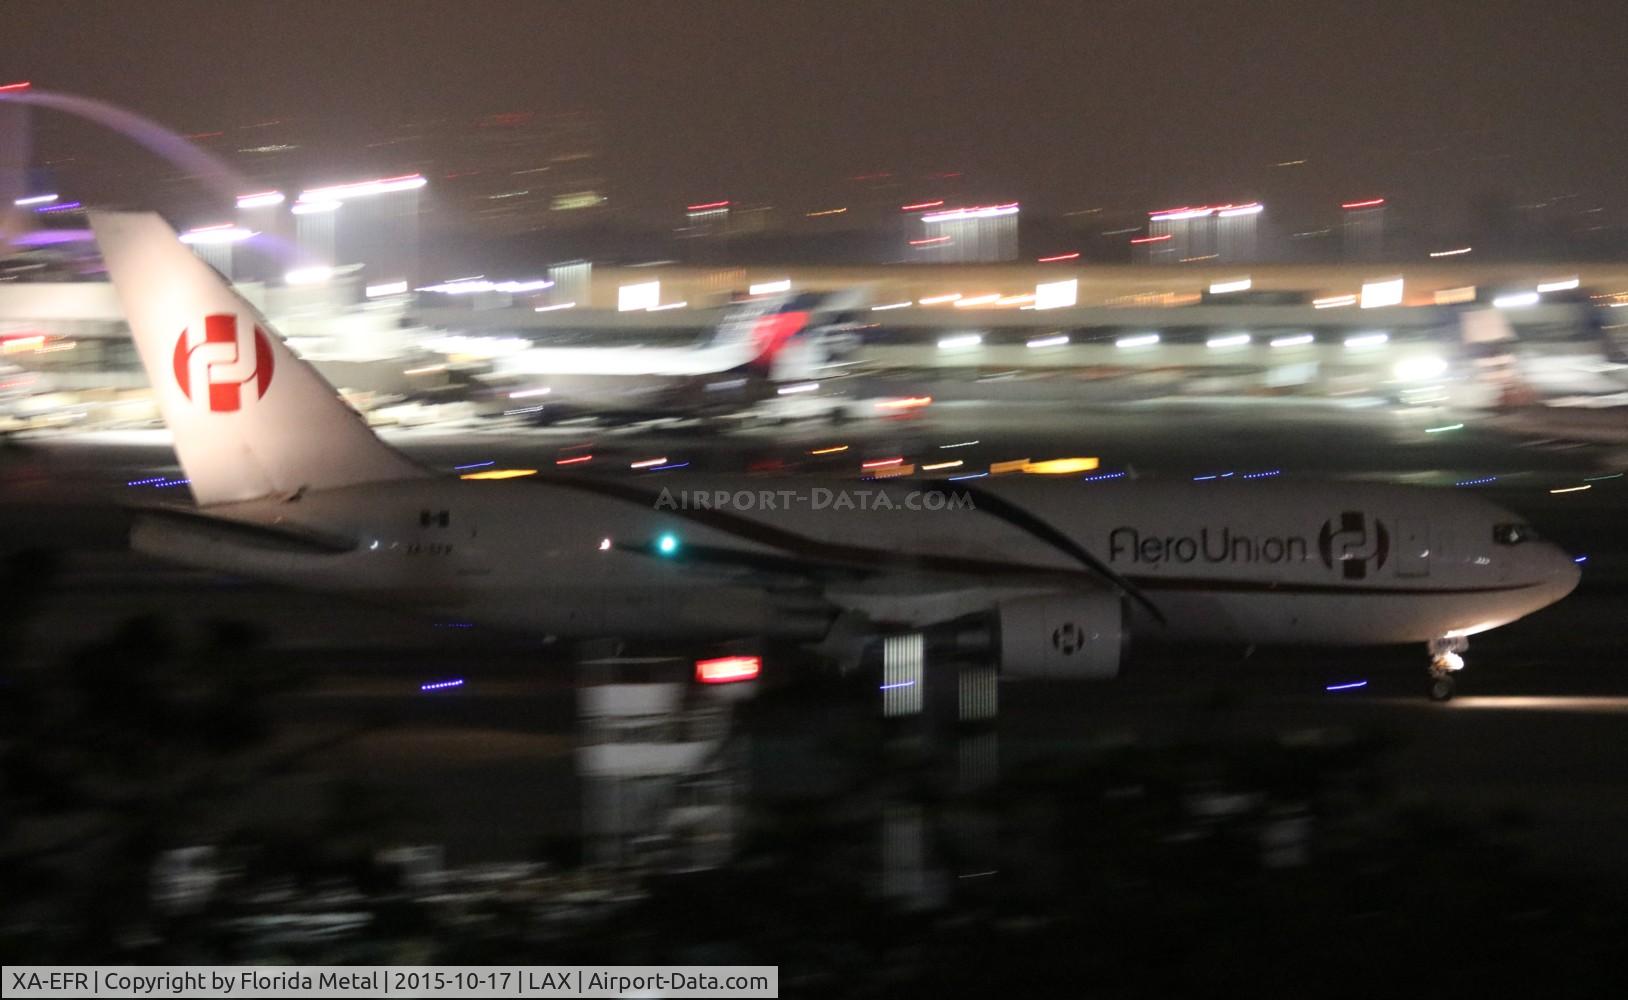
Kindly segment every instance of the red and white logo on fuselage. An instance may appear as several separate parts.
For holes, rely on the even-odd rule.
[[[237,412],[241,407],[244,387],[250,387],[256,399],[264,396],[272,379],[275,366],[269,336],[252,322],[241,322],[234,314],[215,314],[204,317],[201,337],[196,335],[197,326],[182,330],[174,347],[173,366],[177,385],[187,398],[196,403],[206,403],[209,410],[218,413]],[[201,397],[197,394],[206,387],[208,392]]]

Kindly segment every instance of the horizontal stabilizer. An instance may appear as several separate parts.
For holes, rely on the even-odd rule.
[[[337,555],[352,551],[358,546],[355,539],[320,532],[300,526],[287,524],[268,525],[221,518],[191,508],[155,507],[134,507],[129,509],[136,521],[136,533],[152,537],[157,535],[184,536],[192,543],[227,544],[237,548],[294,555]]]

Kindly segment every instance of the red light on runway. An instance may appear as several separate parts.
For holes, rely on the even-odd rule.
[[[915,409],[930,405],[933,401],[932,397],[928,396],[883,399],[876,401],[874,405],[878,410],[893,411],[899,411]],[[902,458],[893,458],[882,464],[896,464],[902,462]],[[879,467],[867,463],[866,468]]]
[[[718,684],[733,683],[757,679],[761,671],[761,658],[757,656],[729,656],[695,661],[695,675],[698,682],[706,684]]]

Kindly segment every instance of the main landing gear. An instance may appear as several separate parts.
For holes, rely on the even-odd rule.
[[[1429,672],[1430,676],[1429,695],[1432,700],[1442,702],[1450,700],[1455,692],[1455,674],[1464,668],[1464,660],[1460,654],[1467,649],[1468,643],[1465,637],[1432,639],[1428,644],[1430,659]]]

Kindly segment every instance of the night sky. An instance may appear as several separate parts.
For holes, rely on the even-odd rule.
[[[1190,202],[1261,198],[1286,216],[1377,193],[1422,212],[1457,212],[1481,192],[1532,202],[1570,194],[1620,215],[1627,201],[1622,0],[1534,2],[1335,2],[1259,0],[959,3],[746,3],[282,2],[63,3],[7,0],[0,4],[0,82],[31,78],[36,87],[112,99],[187,133],[294,113],[380,118],[582,108],[599,115],[617,204],[642,216],[670,216],[677,203],[718,198],[760,201],[798,212],[843,203],[845,177],[885,170],[913,178],[959,170],[968,196],[1022,199],[1030,208],[1058,212],[1103,205],[1149,209]]]

